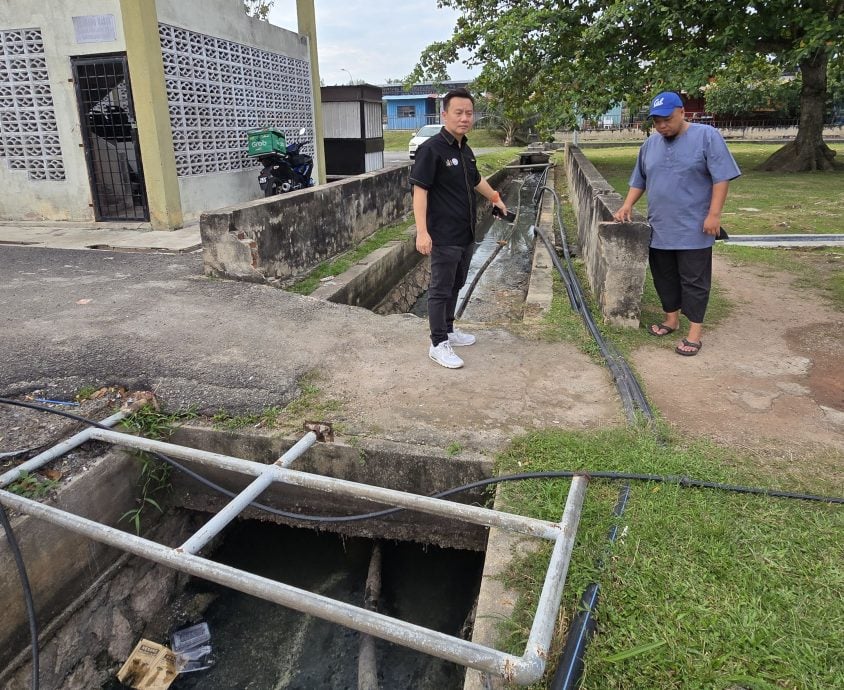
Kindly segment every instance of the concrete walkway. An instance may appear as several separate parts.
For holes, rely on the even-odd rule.
[[[178,230],[170,231],[153,231],[148,223],[95,223],[64,221],[51,222],[43,221],[0,221],[0,244],[41,247],[55,249],[92,249],[128,251],[174,252],[178,253],[194,251],[201,248],[199,222],[195,221]]]

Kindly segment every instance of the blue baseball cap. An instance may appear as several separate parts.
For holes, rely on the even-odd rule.
[[[676,108],[684,106],[683,102],[679,95],[673,92],[662,92],[652,99],[650,106],[649,117],[658,116],[664,117],[671,115]]]

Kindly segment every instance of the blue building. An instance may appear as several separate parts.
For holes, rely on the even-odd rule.
[[[385,130],[416,130],[427,124],[439,124],[442,98],[449,91],[456,88],[467,87],[471,83],[467,81],[445,81],[447,82],[415,84],[407,91],[402,84],[394,84],[382,85],[382,97],[386,112],[386,121]]]

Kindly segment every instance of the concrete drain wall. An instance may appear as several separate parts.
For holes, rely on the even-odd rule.
[[[179,678],[172,688],[241,688],[242,657],[255,646],[264,675],[277,679],[269,687],[335,687],[334,682],[354,670],[348,658],[356,659],[359,633],[175,573],[171,570],[111,550],[43,522],[21,517],[15,521],[16,534],[21,542],[39,612],[42,688],[118,688],[113,676],[141,637],[165,643],[169,631],[208,616],[219,630],[216,642],[220,673],[219,681],[202,680],[201,674]],[[363,606],[361,564],[373,538],[386,544],[384,612],[455,635],[466,634],[471,628],[486,544],[487,529],[407,511],[391,517],[302,530],[270,523],[302,524],[252,510],[208,546],[209,557],[298,586]],[[454,458],[392,443],[374,443],[364,449],[340,444],[318,444],[294,463],[297,469],[424,494],[485,478],[493,471],[487,458]],[[125,529],[117,517],[135,504],[137,459],[115,449],[101,459],[88,481],[81,475],[70,498],[61,491],[58,503],[78,513]],[[19,581],[3,550],[2,606],[0,688],[27,688],[30,681],[27,624]],[[170,546],[179,545],[228,499],[220,499],[174,471],[171,507],[157,523],[145,523],[151,539]],[[377,649],[391,687],[462,688],[464,668],[378,641]],[[182,427],[172,442],[271,463],[293,444],[291,440]],[[295,513],[344,514],[377,510],[377,505],[281,487],[263,494],[260,501]],[[237,491],[248,481],[224,472],[217,474],[195,467],[211,480]],[[289,642],[285,655],[272,654],[280,635]],[[54,566],[63,551],[67,561],[77,560],[79,568]],[[482,504],[484,495],[476,492],[456,499]],[[89,507],[100,504],[109,508],[100,516]],[[268,625],[258,631],[257,619],[264,618]],[[332,646],[327,664],[324,645]],[[34,556],[38,543],[44,558]],[[243,614],[234,622],[235,609]]]
[[[427,290],[430,274],[430,259],[419,254],[415,247],[415,226],[411,226],[405,238],[389,242],[360,261],[341,275],[335,277],[310,294],[313,298],[365,308],[383,315],[409,312],[422,294]],[[478,194],[478,208],[477,239],[482,238],[492,223],[491,206]],[[500,170],[488,178],[493,187],[504,187],[512,176],[510,170]]]
[[[440,451],[392,442],[368,440],[365,448],[341,443],[317,444],[294,463],[293,468],[327,476],[424,495],[487,478],[493,474],[492,459],[463,452],[458,459]],[[387,517],[356,522],[319,525],[319,528],[350,536],[418,542],[451,548],[483,551],[486,546],[487,529],[475,525],[460,523],[436,516],[403,511]],[[240,435],[236,433],[186,426],[177,430],[173,438],[174,443],[268,463],[273,462],[292,446],[293,441],[268,434]],[[319,515],[341,515],[373,512],[383,507],[371,502],[337,497],[319,491],[283,486],[276,483],[261,496],[261,503],[288,511]],[[174,504],[187,509],[214,513],[229,500],[207,489],[188,477],[173,474]],[[184,462],[192,469],[232,491],[242,489],[250,479]],[[313,523],[292,520],[249,508],[242,517],[301,527],[316,528]],[[475,491],[453,496],[452,501],[477,504],[486,502],[483,492]]]

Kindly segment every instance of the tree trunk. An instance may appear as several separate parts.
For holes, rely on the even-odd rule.
[[[834,159],[836,153],[825,144],[822,137],[825,102],[827,93],[827,71],[828,53],[819,49],[811,56],[800,61],[799,65],[802,79],[798,132],[795,140],[779,149],[756,169],[766,171],[795,172],[832,170],[839,166]]]
[[[509,147],[513,146],[513,142],[516,129],[516,124],[508,121],[505,121],[502,126],[504,133],[504,140],[503,144],[505,147]]]

